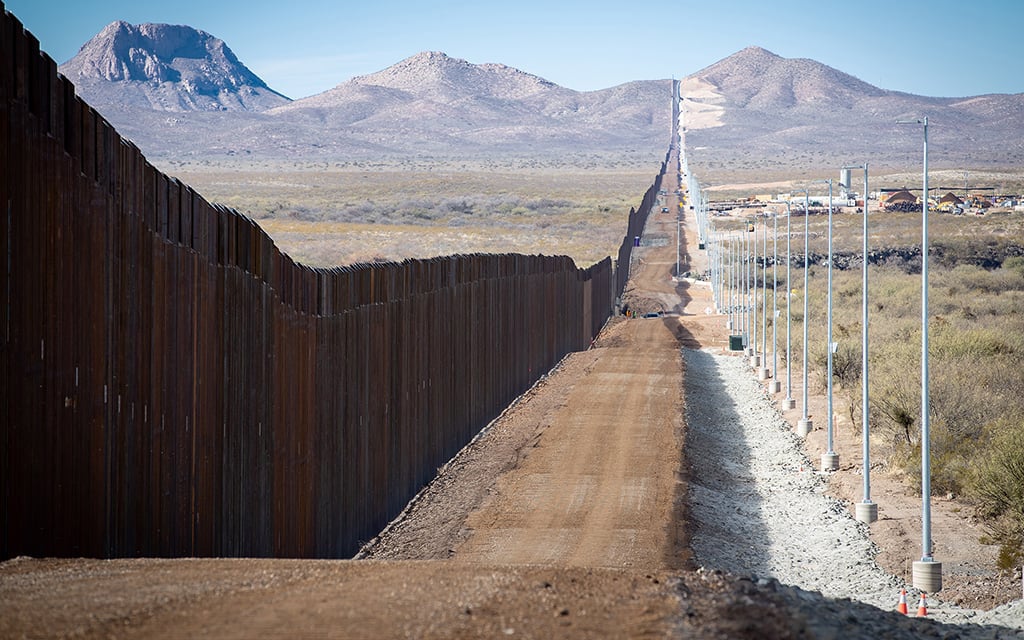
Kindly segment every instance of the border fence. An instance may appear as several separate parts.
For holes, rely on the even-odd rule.
[[[611,313],[629,272],[606,259],[582,270],[567,256],[471,255],[317,270],[292,262],[253,221],[232,210],[209,203],[187,186],[159,172],[97,112],[81,100],[31,34],[0,4],[0,248],[0,558],[24,555],[114,557],[153,556],[348,557],[383,527],[459,448],[570,351],[587,348]],[[639,235],[657,192],[660,175],[630,220],[618,265],[629,265],[632,235]]]

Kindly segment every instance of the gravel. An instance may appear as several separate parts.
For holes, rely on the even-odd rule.
[[[911,615],[916,611],[919,593],[901,579],[882,570],[874,561],[878,549],[869,539],[867,526],[855,520],[844,504],[826,494],[826,480],[802,451],[801,440],[794,434],[742,357],[686,349],[687,447],[691,468],[690,500],[694,529],[691,542],[696,563],[706,570],[721,570],[759,580],[769,580],[834,599],[848,599],[890,612],[895,608],[900,590],[906,587]],[[928,615],[933,620],[956,625],[956,637],[1023,637],[1024,601],[1017,601],[987,612],[960,608],[928,595]]]

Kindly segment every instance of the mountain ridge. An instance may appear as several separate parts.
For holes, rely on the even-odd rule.
[[[241,62],[223,41],[205,32],[188,26],[150,23],[135,25],[119,20],[111,23],[83,45],[77,54],[58,68],[60,72],[77,85],[81,95],[96,106],[119,105],[163,111],[199,111],[220,110],[261,111],[289,102],[288,98],[275,91]]]
[[[804,58],[785,58],[759,47],[748,47],[684,78],[681,83],[683,120],[691,162],[705,169],[729,168],[744,171],[758,171],[758,165],[811,165],[858,162],[860,158],[882,155],[895,164],[911,165],[921,146],[908,144],[911,132],[895,123],[900,119],[928,117],[934,166],[1021,166],[1024,162],[1024,94],[991,94],[956,98],[923,96],[882,89],[822,63]]]
[[[293,101],[276,94],[233,56],[225,43],[191,27],[165,25],[135,26],[113,22],[60,69],[80,88],[80,94],[137,144],[155,157],[215,157],[364,159],[377,157],[513,155],[626,154],[654,159],[662,156],[670,134],[670,80],[639,80],[596,91],[575,91],[513,67],[495,63],[474,64],[438,51],[422,51],[377,72],[353,77],[321,93]],[[681,79],[682,125],[691,162],[707,171],[727,167],[757,171],[766,161],[816,165],[883,154],[899,162],[912,162],[916,149],[897,140],[909,133],[894,126],[897,118],[929,116],[936,126],[931,138],[936,149],[958,164],[1024,164],[1024,95],[994,94],[956,98],[932,98],[879,88],[812,59],[783,57],[753,45]],[[97,54],[94,39],[106,45]]]

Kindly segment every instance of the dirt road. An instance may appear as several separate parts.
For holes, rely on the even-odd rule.
[[[494,492],[464,523],[474,533],[453,555],[454,561],[481,564],[495,563],[589,567],[628,567],[646,571],[682,565],[686,539],[671,524],[684,489],[680,479],[682,441],[681,406],[681,362],[675,338],[662,321],[650,320],[618,323],[606,338],[599,358],[594,359],[575,382],[564,403],[548,415],[548,423],[533,445],[523,451],[516,468],[499,479]]]

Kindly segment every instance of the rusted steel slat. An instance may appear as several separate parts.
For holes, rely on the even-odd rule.
[[[175,178],[166,178],[166,212],[167,224],[164,237],[168,242],[176,244],[180,242],[181,231],[180,216],[180,184]]]
[[[191,188],[184,184],[180,184],[179,195],[179,230],[178,241],[183,247],[195,250],[193,234],[193,193]]]

